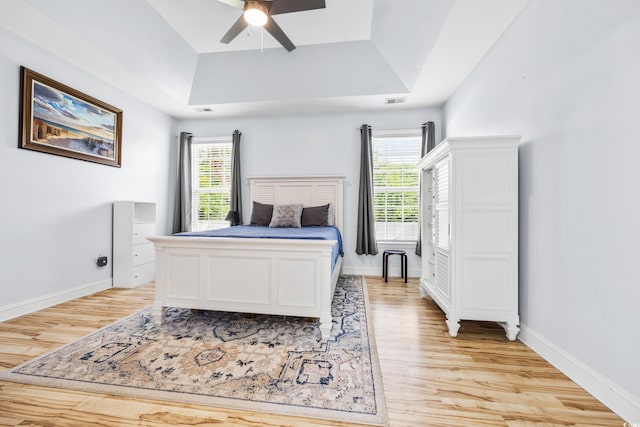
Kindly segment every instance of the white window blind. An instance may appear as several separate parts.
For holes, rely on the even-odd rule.
[[[374,214],[376,229],[376,237],[378,241],[416,241],[418,236],[419,175],[416,165],[420,158],[421,148],[421,137],[418,130],[412,135],[373,136],[373,143]]]
[[[230,224],[224,220],[230,208],[230,196],[232,153],[232,143],[228,140],[223,142],[197,143],[192,144],[192,231],[198,231],[226,227]]]

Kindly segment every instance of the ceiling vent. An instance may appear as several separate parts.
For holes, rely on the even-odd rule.
[[[405,97],[398,97],[394,98],[386,98],[385,100],[385,104],[395,104],[404,103],[406,99]]]

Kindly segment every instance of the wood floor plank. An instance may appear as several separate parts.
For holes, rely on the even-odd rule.
[[[366,277],[372,315],[391,426],[495,427],[552,426],[623,426],[621,419],[520,342],[508,342],[502,328],[492,322],[463,322],[458,338],[448,336],[443,314],[432,300],[420,298],[415,278],[406,284],[400,279],[390,279],[386,284],[379,277]],[[254,412],[247,412],[80,392],[0,381],[0,425],[15,426],[181,426],[293,426],[297,427],[344,426],[348,424]],[[0,370],[7,369],[83,336],[151,304],[154,296],[154,288],[151,284],[133,289],[112,289],[0,323]]]

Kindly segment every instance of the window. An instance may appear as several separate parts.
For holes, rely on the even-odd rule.
[[[192,146],[192,231],[199,231],[225,227],[229,225],[225,218],[230,208],[231,167],[232,163],[232,142],[227,138],[214,139],[208,138],[206,142],[194,142]]]
[[[374,209],[376,237],[378,241],[416,241],[418,237],[419,175],[416,165],[420,159],[421,147],[421,135],[419,131],[396,132],[392,134],[376,133],[373,137],[373,170],[374,192]]]

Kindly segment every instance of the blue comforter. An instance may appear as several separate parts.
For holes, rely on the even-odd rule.
[[[343,245],[340,231],[334,226],[319,226],[296,228],[273,228],[266,226],[242,225],[232,227],[196,232],[186,232],[174,234],[177,236],[208,237],[258,238],[295,239],[326,240],[335,240],[339,243],[332,248],[332,270],[336,263],[339,256],[343,256]]]

